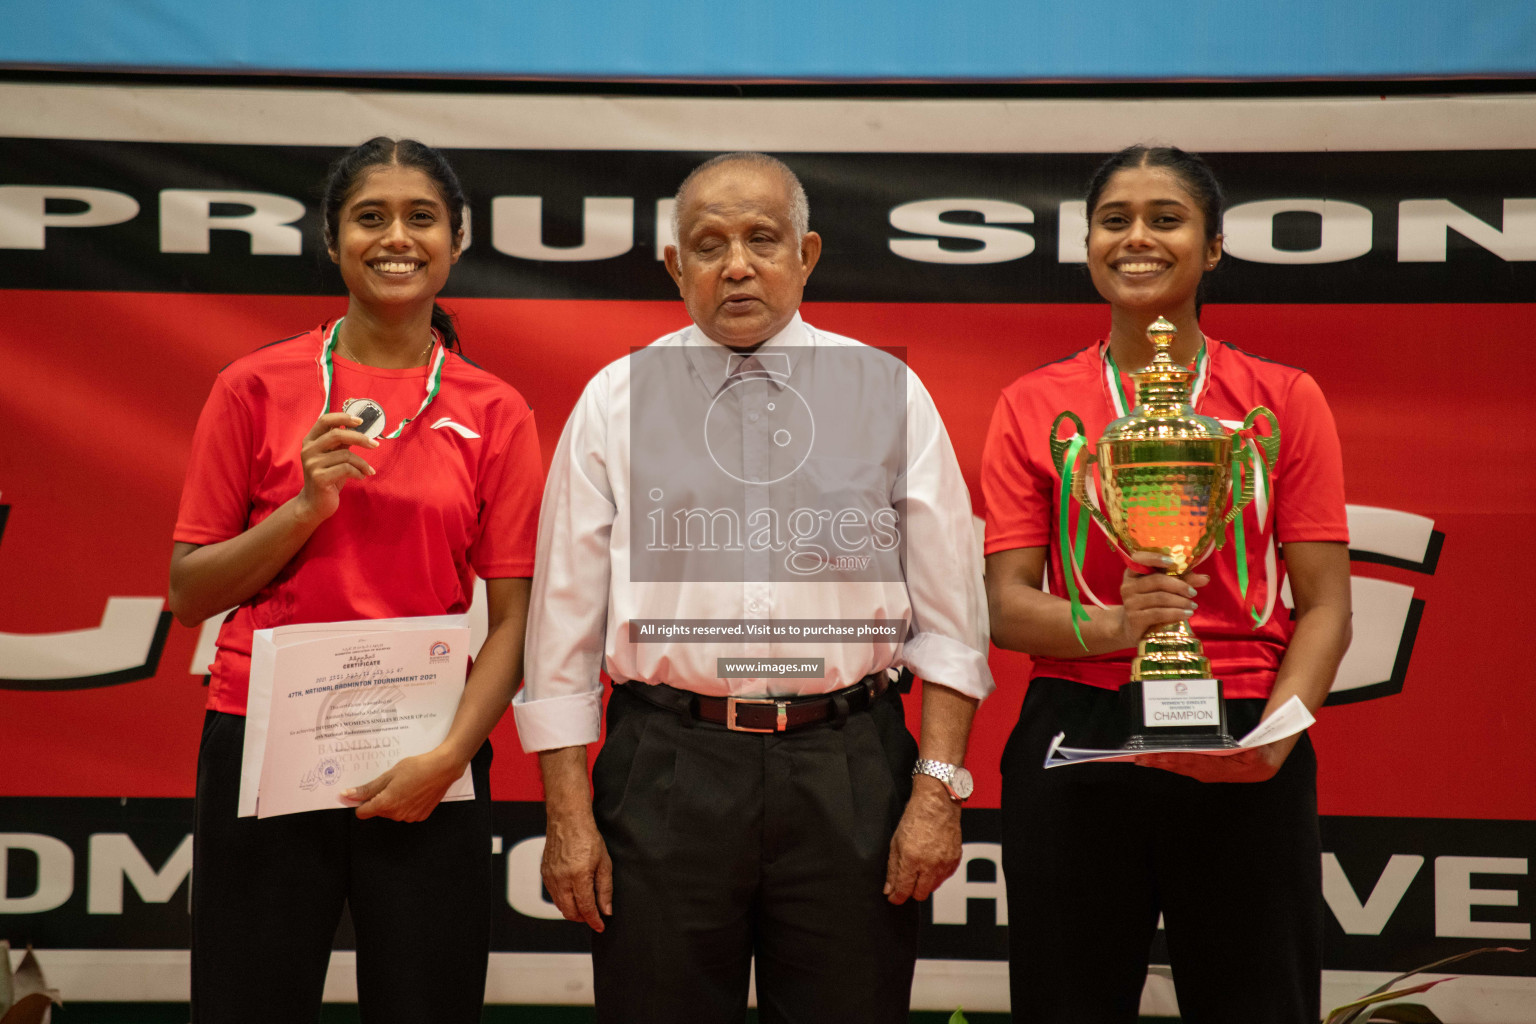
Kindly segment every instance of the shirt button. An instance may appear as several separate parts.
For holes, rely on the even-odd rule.
[[[749,421],[754,423],[758,422],[760,418],[760,413],[754,412],[748,415]]]

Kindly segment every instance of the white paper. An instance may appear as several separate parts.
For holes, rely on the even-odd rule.
[[[340,798],[341,791],[366,783],[403,758],[430,751],[446,737],[463,690],[469,647],[467,615],[458,615],[304,624],[254,632],[238,814],[263,817],[316,809],[356,806]],[[470,799],[475,794],[468,768],[446,793],[444,800]]]
[[[1151,746],[1135,751],[1067,747],[1060,745],[1066,733],[1057,733],[1048,748],[1044,768],[1094,762],[1121,762],[1156,753],[1183,753],[1228,756],[1284,738],[1309,728],[1316,721],[1299,697],[1294,695],[1237,742],[1237,747],[1201,747]]]

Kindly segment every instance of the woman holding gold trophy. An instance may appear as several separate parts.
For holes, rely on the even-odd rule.
[[[1229,755],[1151,753],[1126,762],[1043,769],[1054,736],[1073,747],[1120,748],[1133,731],[1119,690],[1144,672],[1137,645],[1179,623],[1193,627],[1200,674],[1220,680],[1231,736],[1240,737],[1295,696],[1314,713],[1326,697],[1350,637],[1349,565],[1340,449],[1331,412],[1310,375],[1202,335],[1198,318],[1200,281],[1221,259],[1221,189],[1205,161],[1177,149],[1134,146],[1115,154],[1095,173],[1087,197],[1089,273],[1112,312],[1108,337],[1022,377],[1004,390],[991,425],[981,474],[987,517],[987,584],[994,642],[1033,656],[1033,671],[1021,715],[1003,756],[1004,867],[1008,879],[1012,1011],[1032,1024],[1136,1021],[1150,945],[1162,916],[1183,1020],[1228,1023],[1239,1006],[1244,1020],[1314,1024],[1320,1012],[1321,879],[1313,751],[1304,733]],[[1186,412],[1229,431],[1212,485],[1222,496],[1199,529],[1226,546],[1131,544],[1123,516],[1113,523],[1100,511],[1126,499],[1119,481],[1075,487],[1088,508],[1070,500],[1078,457],[1139,401],[1130,372],[1154,362],[1149,327],[1154,330],[1177,372],[1156,377]],[[1181,494],[1170,508],[1141,509],[1141,515],[1163,523],[1182,515]],[[1080,441],[1057,433],[1067,417],[1080,424]],[[1287,580],[1295,611],[1293,621],[1279,596]],[[1166,479],[1147,492],[1187,485]]]

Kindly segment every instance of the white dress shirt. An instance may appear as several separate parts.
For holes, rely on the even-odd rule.
[[[837,690],[883,669],[907,667],[917,676],[980,699],[994,688],[987,661],[989,635],[981,553],[973,526],[968,492],[938,411],[919,379],[894,357],[803,323],[799,315],[756,351],[770,372],[734,377],[744,358],[691,325],[605,367],[588,384],[566,423],[549,474],[542,506],[526,643],[526,684],[512,702],[522,745],[528,752],[589,743],[601,736],[601,669],[616,682],[642,680],[715,696],[794,696]],[[651,446],[632,461],[631,443],[638,423],[647,439],[660,421],[688,422],[705,418],[728,433],[704,458],[735,481],[735,496],[748,509],[768,501],[769,483],[784,488],[782,468],[795,474],[794,487],[848,489],[865,477],[875,498],[901,526],[902,546],[861,573],[807,579],[784,569],[784,552],[745,550],[692,562],[646,560],[647,500],[661,496],[654,469]],[[903,639],[823,642],[631,642],[631,619],[694,619],[772,622],[786,620],[901,620]],[[760,417],[775,409],[781,419],[800,396],[835,387],[853,410],[882,389],[904,400],[904,416],[875,409],[819,431],[817,450],[845,449],[864,424],[905,424],[905,432],[869,426],[852,443],[875,454],[866,459],[811,459],[794,453],[800,429],[750,436]],[[824,658],[823,678],[719,678],[717,658]],[[663,364],[677,381],[660,395],[644,376]],[[679,464],[664,485],[675,492],[690,488],[688,467]],[[631,388],[638,376],[645,406],[632,408]],[[835,377],[826,366],[836,356],[843,357]],[[862,367],[857,380],[848,380],[848,366]],[[820,347],[843,350],[818,359]]]

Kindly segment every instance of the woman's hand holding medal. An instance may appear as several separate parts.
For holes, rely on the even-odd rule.
[[[329,518],[339,507],[341,489],[349,479],[366,479],[376,473],[375,469],[359,455],[351,450],[353,446],[363,446],[370,449],[378,448],[379,443],[353,428],[363,422],[357,417],[345,412],[331,412],[321,416],[306,436],[301,451],[304,485],[297,500],[300,506],[307,506],[317,521]]]

